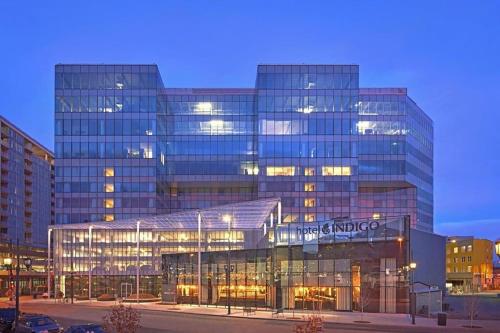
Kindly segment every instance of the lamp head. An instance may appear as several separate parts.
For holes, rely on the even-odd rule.
[[[32,259],[30,258],[25,258],[24,261],[24,265],[29,269],[32,265]]]
[[[415,270],[417,266],[416,262],[411,262],[409,265],[410,269],[414,270],[414,268]]]

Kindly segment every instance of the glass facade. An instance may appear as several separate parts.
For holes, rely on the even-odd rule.
[[[56,223],[61,224],[94,221],[112,221],[118,219],[155,214],[156,207],[156,138],[158,99],[158,92],[163,86],[157,67],[152,65],[57,65],[55,84],[55,144],[56,166]]]
[[[156,66],[58,65],[56,70],[56,209],[58,224],[118,219],[201,208],[261,198],[279,197],[283,201],[282,221],[304,223],[341,218],[364,218],[410,215],[413,227],[427,231],[433,231],[433,121],[410,99],[405,88],[359,88],[359,67],[355,65],[258,65],[255,88],[213,89],[177,89],[164,87]]]
[[[166,89],[161,92],[160,99],[161,106],[158,116],[158,189],[159,197],[157,209],[159,214],[186,209],[205,208],[235,202],[251,200],[256,198],[256,180],[257,168],[256,161],[254,105],[255,97],[252,89]]]
[[[386,312],[391,313],[408,313],[409,275],[406,268],[409,263],[409,218],[395,218],[383,220],[366,219],[333,221],[308,224],[306,229],[296,224],[276,225],[274,246],[270,248],[231,251],[229,263],[227,252],[206,252],[201,254],[201,268],[191,253],[163,255],[163,301],[178,303],[197,304],[200,298],[202,305],[226,307],[229,295],[232,306],[246,307],[295,309],[300,310]],[[226,273],[226,267],[231,267],[231,274]],[[201,281],[197,280],[201,271]]]
[[[161,253],[185,253],[197,251],[224,251],[230,247],[235,250],[249,248],[267,247],[272,222],[278,215],[279,200],[274,199],[265,199],[215,207],[210,209],[194,210],[164,215],[116,221],[112,223],[104,222],[56,225],[50,228],[53,243],[54,283],[56,290],[68,296],[70,292],[71,272],[73,272],[74,296],[96,298],[104,294],[116,295],[120,297],[127,297],[137,292],[137,276],[139,276],[139,292],[159,295],[161,288]]]

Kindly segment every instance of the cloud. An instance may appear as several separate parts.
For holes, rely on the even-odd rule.
[[[440,223],[436,223],[435,226],[434,231],[439,234],[447,236],[473,236],[477,238],[485,238],[494,241],[497,239],[500,239],[500,218],[494,218],[492,219],[486,219],[472,220],[449,222]]]

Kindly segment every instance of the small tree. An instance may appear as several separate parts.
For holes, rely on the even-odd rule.
[[[121,304],[117,306],[113,306],[110,312],[103,317],[104,328],[107,333],[136,333],[140,326],[140,313],[135,309],[130,306],[125,306]]]
[[[473,322],[474,318],[478,315],[479,311],[479,307],[480,299],[477,295],[473,295],[471,296],[464,296],[464,309],[467,316],[470,321],[470,323],[469,327],[473,328]]]
[[[369,285],[366,284],[361,287],[360,294],[360,300],[361,316],[361,320],[363,320],[364,316],[364,311],[367,306],[368,306],[372,299],[372,290]]]

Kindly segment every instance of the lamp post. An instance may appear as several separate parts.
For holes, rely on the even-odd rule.
[[[223,216],[223,220],[228,226],[228,244],[227,259],[227,263],[224,268],[225,268],[226,274],[227,299],[227,310],[228,308],[227,314],[230,315],[231,313],[231,292],[230,287],[231,271],[233,270],[233,266],[231,266],[231,219],[232,219],[231,215],[226,214]]]
[[[28,288],[31,295],[31,288],[32,290],[31,283],[31,279],[29,275],[29,271],[31,270],[32,264],[32,259],[28,257],[23,259],[24,263],[24,264],[28,273]]]
[[[11,287],[12,279],[12,258],[8,257],[6,258],[4,258],[4,265],[7,269],[9,272],[8,279],[8,283],[7,287],[10,291]]]
[[[410,296],[411,294],[410,300],[411,314],[412,324],[415,325],[415,316],[416,316],[415,312],[416,308],[416,301],[414,289],[414,270],[415,272],[417,266],[416,262],[410,262],[409,267],[410,274],[411,291]]]
[[[16,244],[16,271],[16,291],[15,298],[16,298],[15,302],[15,306],[16,310],[15,313],[15,317],[16,327],[19,317],[19,290],[20,284],[19,284],[20,264],[19,241],[19,239],[17,239]]]
[[[72,247],[71,252],[71,259],[70,266],[71,264],[70,271],[70,290],[71,304],[74,304],[74,273],[73,254],[74,249]]]

